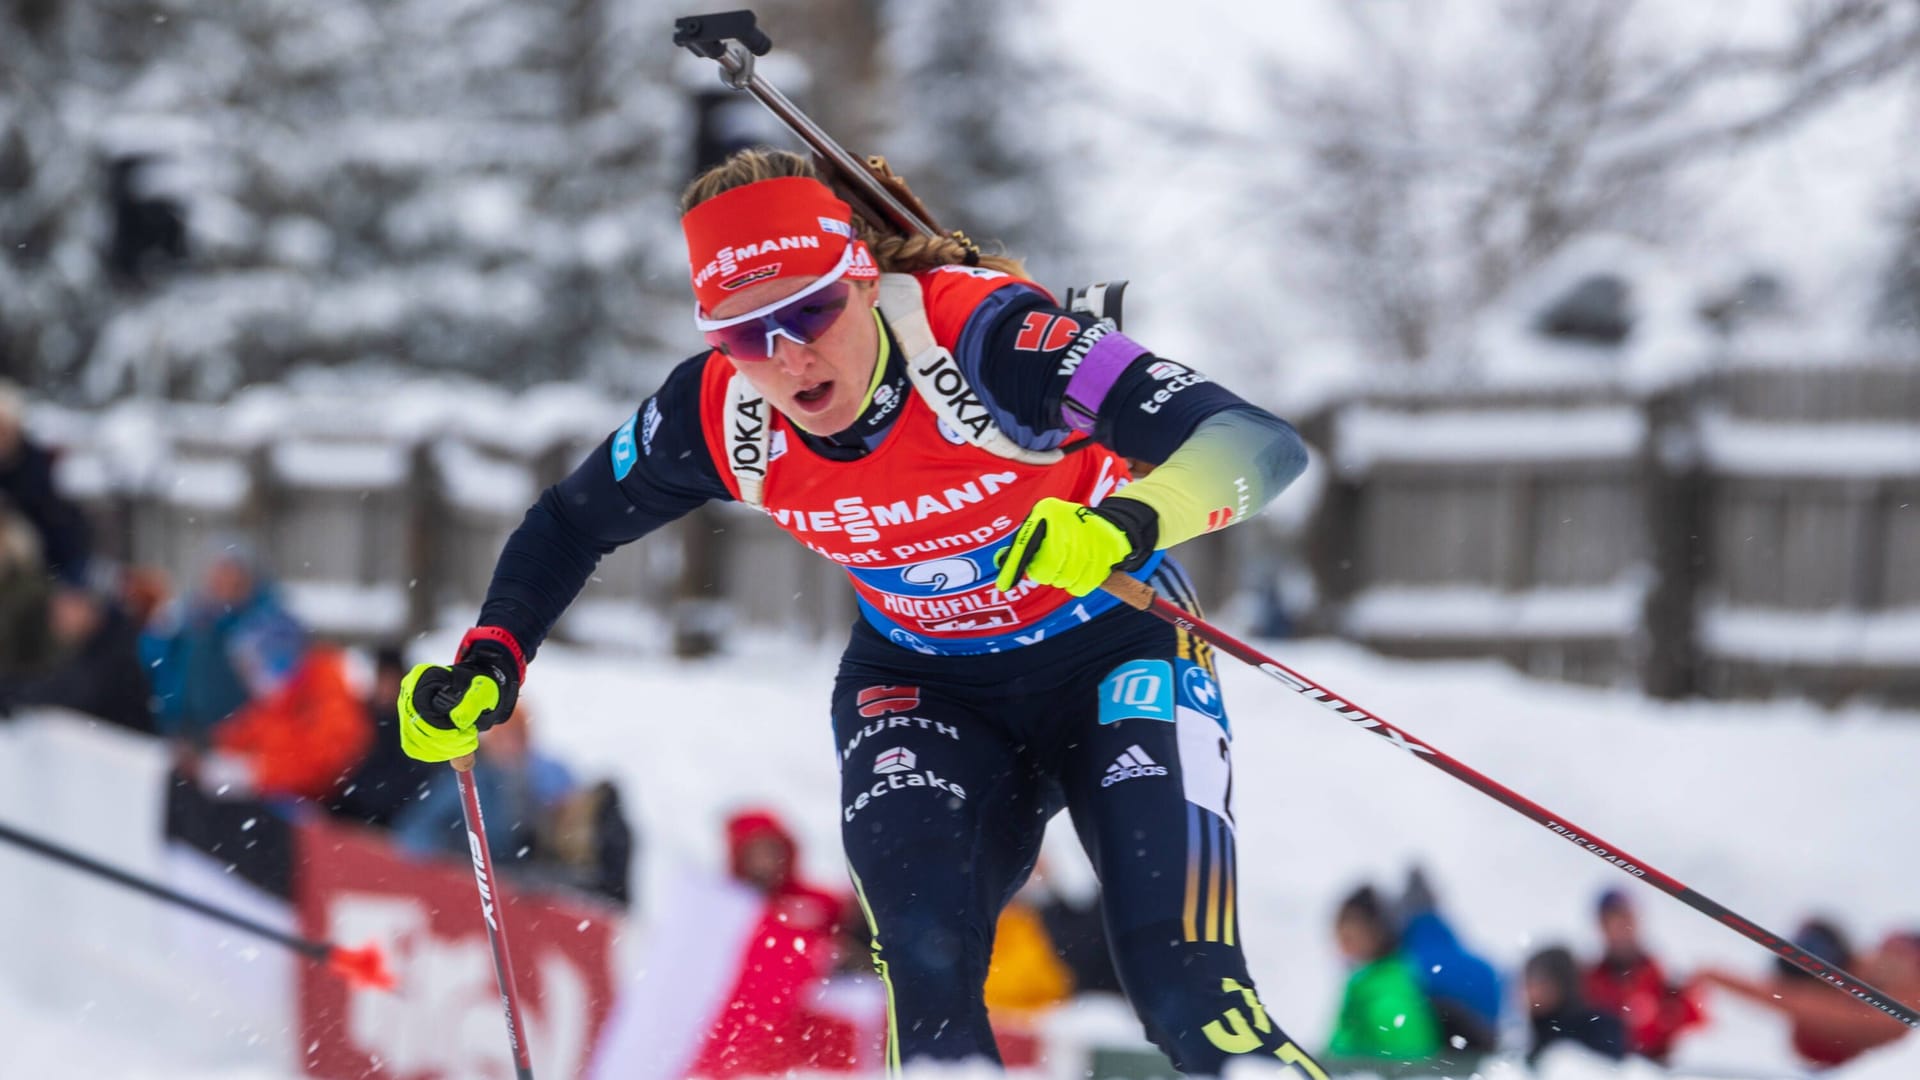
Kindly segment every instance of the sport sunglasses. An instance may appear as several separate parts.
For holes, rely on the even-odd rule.
[[[696,307],[696,327],[703,332],[706,344],[729,358],[746,361],[763,361],[772,358],[776,338],[783,336],[801,345],[810,344],[826,333],[846,310],[853,286],[844,278],[853,261],[855,245],[850,243],[833,270],[793,295],[738,316],[716,320],[705,317]]]

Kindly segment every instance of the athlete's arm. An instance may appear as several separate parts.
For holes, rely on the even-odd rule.
[[[587,581],[601,557],[681,516],[710,499],[730,499],[701,433],[700,398],[703,354],[676,367],[657,393],[581,462],[571,475],[544,491],[502,548],[478,622],[507,631],[530,659],[551,628]]]
[[[1157,466],[1153,471],[1101,505],[1150,550],[1162,549],[1252,516],[1302,473],[1308,460],[1305,444],[1289,423],[1248,402],[1188,366],[1159,358],[1107,324],[1059,309],[1032,292],[1001,289],[982,305],[960,336],[955,353],[1004,427],[1034,445],[1041,436],[1056,442],[1071,432],[1083,433],[1119,454]]]

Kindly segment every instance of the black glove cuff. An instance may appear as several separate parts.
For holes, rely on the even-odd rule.
[[[504,692],[517,689],[520,683],[518,663],[511,652],[504,646],[488,640],[476,640],[471,642],[460,656],[457,663],[472,665],[484,668]]]
[[[1155,552],[1158,534],[1158,513],[1145,503],[1120,496],[1113,496],[1088,509],[1118,527],[1126,536],[1132,546],[1128,557],[1116,565],[1116,569],[1129,572],[1136,570],[1145,564]]]

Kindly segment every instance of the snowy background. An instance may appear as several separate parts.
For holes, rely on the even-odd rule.
[[[1389,662],[1340,643],[1263,643],[1280,659],[1761,925],[1781,931],[1811,912],[1832,912],[1863,942],[1914,923],[1920,868],[1906,853],[1920,795],[1911,780],[1920,731],[1909,719],[1860,708],[1831,714],[1808,706],[1653,705],[1628,695],[1534,683],[1491,664]],[[1622,874],[1535,825],[1240,665],[1226,661],[1222,676],[1236,736],[1243,938],[1265,1002],[1293,1035],[1317,1046],[1330,1028],[1343,970],[1330,935],[1336,899],[1364,878],[1394,884],[1417,859],[1465,938],[1510,972],[1533,950],[1558,941],[1586,953],[1598,947],[1591,906],[1600,888],[1624,884],[1638,901],[1648,941],[1678,973],[1709,963],[1759,976],[1772,958],[1740,936]],[[835,652],[763,639],[725,660],[688,665],[653,657],[556,649],[542,654],[526,694],[542,716],[542,738],[588,774],[618,777],[644,834],[640,909],[655,910],[679,873],[721,869],[720,834],[728,812],[746,803],[776,807],[800,833],[806,870],[819,881],[838,880],[836,755],[824,716]],[[91,1023],[87,1011],[45,1013],[0,981],[0,1031],[19,1076],[262,1079],[296,1075],[256,1066],[212,1071],[209,1062],[273,1058],[285,1048],[253,1048],[215,1014],[165,1042],[201,1042],[201,1054],[157,1050],[136,1026]],[[1781,1023],[1740,1001],[1709,997],[1712,1024],[1679,1044],[1679,1075],[1758,1078],[1798,1076]],[[1910,1040],[1834,1074],[1853,1080],[1895,1080],[1920,1066],[1920,1044]],[[1061,819],[1048,837],[1061,885],[1085,887],[1070,831]],[[1060,1021],[1125,1040],[1128,1026],[1117,1007],[1088,1007]],[[1574,1058],[1545,1075],[1561,1080],[1614,1075],[1614,1070]],[[420,643],[422,657],[451,648],[452,636]]]
[[[1093,2],[782,0],[759,9],[780,50],[764,69],[855,150],[884,150],[943,218],[1024,257],[1045,284],[1130,277],[1129,333],[1290,416],[1364,390],[1570,386],[1577,392],[1641,391],[1722,367],[1920,359],[1920,5],[1909,0],[1241,2]],[[667,45],[675,4],[594,0],[549,8],[491,0],[340,0],[317,6],[199,0],[19,1],[0,13],[0,373],[29,386],[37,431],[105,470],[156,469],[149,451],[187,434],[247,443],[304,411],[385,436],[471,423],[509,446],[598,437],[693,344],[672,198],[693,169],[697,95],[715,89],[714,73]],[[1269,645],[1275,654],[1747,916],[1782,931],[1814,911],[1836,915],[1862,943],[1920,922],[1920,871],[1910,856],[1920,732],[1912,715],[1864,703],[1654,704],[1633,694],[1532,682],[1490,663],[1417,663],[1319,640]],[[1336,897],[1364,877],[1395,881],[1418,858],[1469,939],[1509,968],[1550,940],[1591,950],[1591,898],[1618,874],[1433,770],[1419,767],[1229,664],[1243,791],[1243,923],[1264,996],[1291,1031],[1312,1045],[1328,1030],[1341,971],[1327,929]],[[650,897],[682,867],[716,868],[721,818],[742,801],[772,801],[802,830],[815,877],[837,880],[833,762],[823,713],[832,649],[754,636],[699,664],[669,660],[658,621],[628,617],[621,650],[550,650],[529,689],[553,746],[588,773],[607,768],[626,784],[648,847],[638,881]],[[282,1077],[209,1019],[202,1058],[120,1016],[40,1008],[0,964],[1,1072],[42,1077]],[[1679,1066],[1717,1077],[1794,1075],[1781,1026],[1734,1001],[1715,999],[1713,1027],[1683,1046]],[[1595,272],[1629,283],[1631,334],[1604,348],[1542,339],[1540,309]],[[1707,961],[1758,973],[1764,953],[1684,907],[1643,889],[1648,936],[1681,972]],[[1914,471],[1916,400],[1900,425],[1795,450],[1830,473]],[[511,515],[528,479],[469,466],[463,499]],[[1913,1042],[1840,1074],[1854,1080],[1920,1076]],[[1720,443],[1739,461],[1782,454],[1775,432],[1728,427]],[[1720,626],[1764,655],[1809,627]],[[1843,612],[1811,649],[1845,653],[1863,647]],[[232,475],[196,472],[200,513],[230,497]],[[346,625],[390,611],[329,592]],[[1912,657],[1914,630],[1893,625],[1883,660]],[[767,131],[752,109],[720,112],[729,130]],[[411,643],[420,659],[445,655],[445,633]],[[1564,1061],[1554,1080],[1614,1074]]]

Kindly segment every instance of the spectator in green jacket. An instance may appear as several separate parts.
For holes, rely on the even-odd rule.
[[[1443,1048],[1440,1026],[1413,970],[1399,952],[1397,937],[1383,901],[1371,886],[1362,886],[1343,900],[1335,917],[1335,936],[1342,954],[1355,968],[1346,985],[1328,1054],[1331,1058],[1414,1061],[1435,1057]]]

